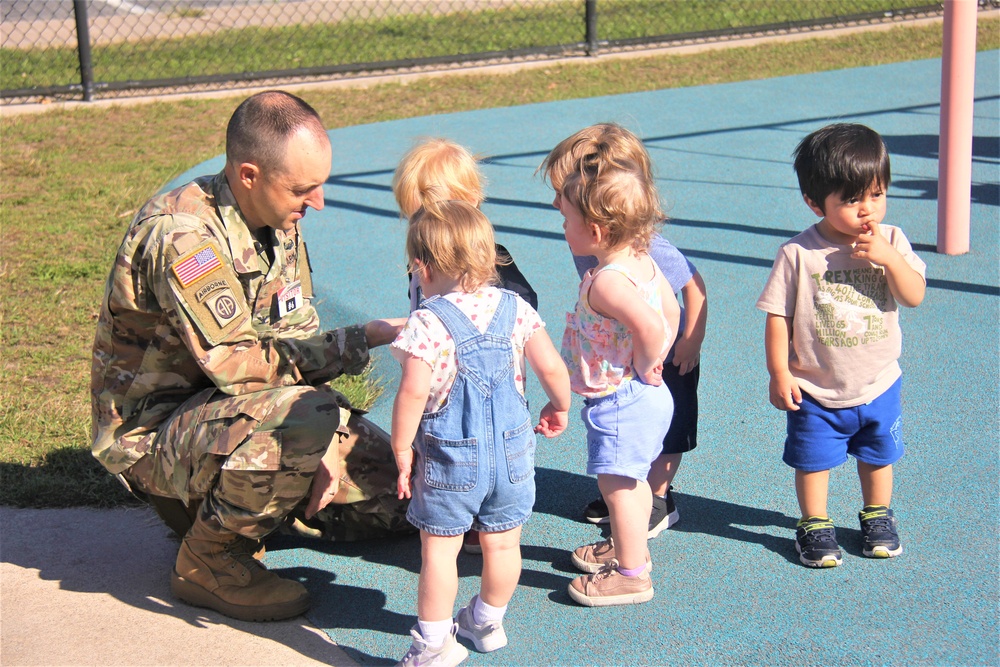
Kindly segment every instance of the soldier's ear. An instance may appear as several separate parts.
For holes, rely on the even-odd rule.
[[[239,165],[237,176],[239,181],[247,191],[253,188],[260,178],[260,169],[255,163],[245,162]]]

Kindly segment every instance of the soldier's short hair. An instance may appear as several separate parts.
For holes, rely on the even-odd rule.
[[[500,284],[496,263],[510,263],[506,258],[498,258],[492,224],[478,208],[467,202],[455,200],[445,201],[431,200],[411,216],[407,230],[406,249],[411,273],[416,273],[422,265],[431,267],[435,271],[457,280],[464,291],[472,292],[488,284]]]
[[[325,137],[325,131],[319,116],[315,109],[299,97],[283,91],[273,90],[258,93],[244,100],[233,113],[228,125],[226,137],[226,161],[233,165],[248,163],[256,164],[262,171],[279,171],[283,168],[288,140],[294,133],[303,128]]]

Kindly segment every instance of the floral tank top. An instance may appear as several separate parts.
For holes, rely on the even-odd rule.
[[[661,272],[654,262],[650,262],[655,270],[653,278],[646,282],[639,282],[628,269],[621,265],[611,264],[595,272],[592,268],[584,274],[579,290],[579,297],[574,311],[567,314],[561,354],[570,371],[572,391],[587,398],[596,398],[612,394],[620,386],[634,377],[632,363],[633,351],[631,332],[618,321],[599,314],[591,308],[588,297],[591,286],[601,271],[616,271],[621,273],[635,285],[641,297],[663,318],[664,328],[668,333],[665,337],[663,355],[667,353],[667,342],[669,338],[669,327],[662,309]]]

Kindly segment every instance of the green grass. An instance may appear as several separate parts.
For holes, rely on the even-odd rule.
[[[415,14],[268,28],[253,27],[182,39],[160,39],[92,47],[94,82],[102,83],[244,73],[414,59],[578,44],[585,40],[584,2],[576,1],[439,15]],[[716,0],[601,0],[598,4],[598,40],[618,40],[794,22],[848,14],[862,14],[929,4],[924,0],[743,0],[734,3]],[[60,86],[79,83],[77,54],[73,48],[25,49],[0,49],[0,87],[12,89]]]
[[[190,167],[223,152],[225,126],[238,98],[232,98],[55,111],[42,114],[0,118],[0,366],[4,380],[0,385],[0,504],[42,507],[86,505],[107,506],[128,502],[128,497],[90,456],[90,350],[105,277],[130,216],[155,190]],[[410,83],[303,93],[331,128],[438,113],[769,77],[938,57],[941,51],[941,26],[905,27],[824,40],[820,49],[814,40],[735,48],[685,56],[663,56],[561,65],[507,74],[433,78]],[[979,20],[978,48],[1000,49],[1000,20]],[[369,391],[365,380],[351,388],[357,401]]]

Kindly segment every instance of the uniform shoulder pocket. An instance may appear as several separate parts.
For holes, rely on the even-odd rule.
[[[178,255],[170,261],[167,277],[179,303],[197,329],[212,346],[225,340],[235,331],[249,322],[250,309],[245,299],[241,285],[233,269],[222,253],[217,243],[210,240],[201,243],[188,251]]]

